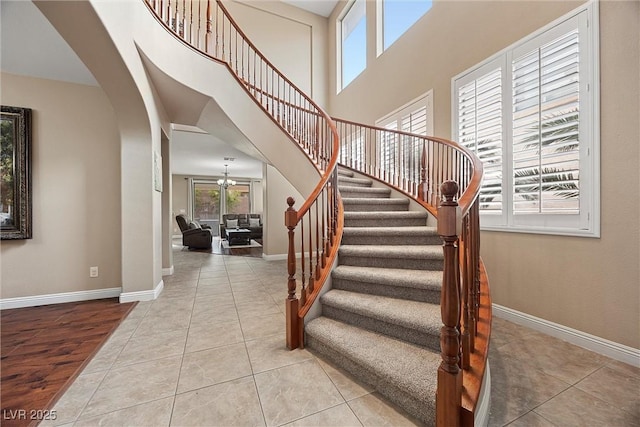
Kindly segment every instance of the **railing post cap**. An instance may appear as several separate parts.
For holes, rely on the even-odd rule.
[[[441,193],[445,198],[448,201],[453,200],[454,196],[458,193],[459,187],[457,183],[457,182],[450,180],[443,182],[440,187]]]
[[[461,227],[462,223],[461,218],[461,212],[455,197],[459,189],[458,184],[454,181],[446,181],[441,184],[440,188],[443,199],[438,208],[438,214],[437,231],[440,236],[459,236],[461,233]]]
[[[286,200],[289,207],[289,209],[293,209],[293,205],[295,204],[295,199],[293,197],[289,196]]]

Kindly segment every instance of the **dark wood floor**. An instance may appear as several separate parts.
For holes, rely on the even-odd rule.
[[[54,416],[49,412],[53,405],[120,323],[137,303],[121,304],[115,299],[108,299],[5,310],[0,311],[1,346],[1,414],[1,426],[22,426],[35,425],[44,418]]]

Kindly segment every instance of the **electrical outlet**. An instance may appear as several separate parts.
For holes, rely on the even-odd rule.
[[[90,273],[89,273],[91,278],[95,278],[99,276],[99,274],[98,267],[96,266],[92,266],[94,267],[90,267]]]

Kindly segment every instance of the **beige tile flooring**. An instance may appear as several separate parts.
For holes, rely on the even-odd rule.
[[[140,302],[55,406],[57,417],[54,425],[201,426],[400,426],[416,424],[369,388],[304,350],[287,351],[284,346],[283,296],[286,284],[285,262],[266,262],[260,258],[217,255],[177,250],[174,254],[175,275],[164,278],[165,290],[155,302]],[[640,426],[640,370],[500,319],[495,319],[490,362],[493,376],[492,403],[489,425],[540,426]]]

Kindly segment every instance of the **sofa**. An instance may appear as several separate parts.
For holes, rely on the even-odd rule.
[[[210,227],[201,225],[196,221],[190,221],[184,214],[176,215],[176,220],[181,230],[183,239],[183,246],[187,246],[191,249],[206,249],[211,248],[213,236]]]
[[[226,228],[238,228],[251,230],[251,239],[262,239],[263,235],[263,226],[261,216],[260,214],[223,214],[220,226],[220,234],[221,238],[226,238]]]

